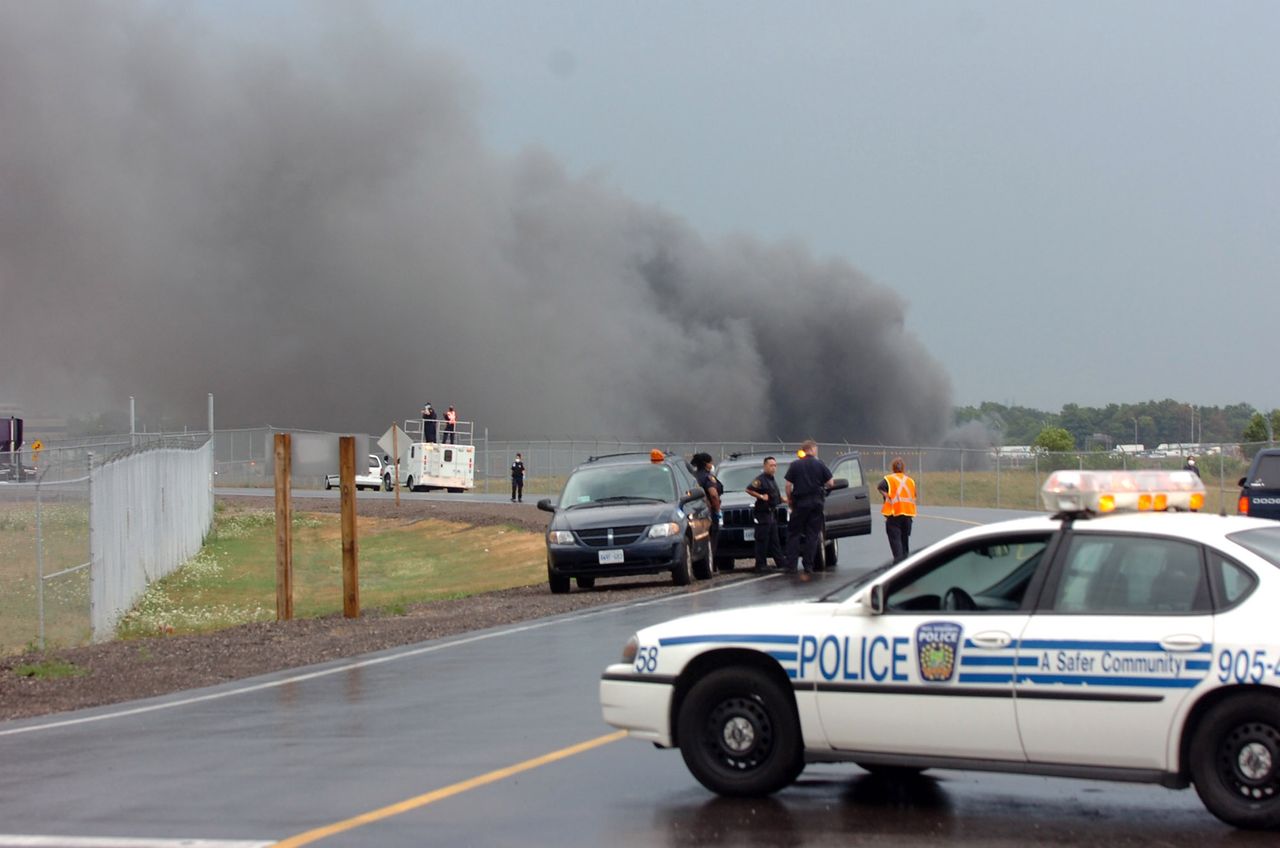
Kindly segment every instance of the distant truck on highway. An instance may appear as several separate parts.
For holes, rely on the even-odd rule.
[[[398,480],[400,485],[413,491],[445,490],[458,493],[474,488],[475,448],[473,442],[473,422],[459,421],[453,434],[457,442],[423,442],[423,422],[419,419],[407,419],[402,430],[408,437],[405,444],[399,445]],[[383,470],[383,486],[389,491],[393,484],[394,466],[389,464]]]

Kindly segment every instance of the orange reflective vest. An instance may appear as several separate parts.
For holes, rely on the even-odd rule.
[[[897,516],[902,515],[915,517],[916,513],[916,489],[915,480],[903,473],[893,473],[884,477],[889,487],[882,509],[882,516]]]

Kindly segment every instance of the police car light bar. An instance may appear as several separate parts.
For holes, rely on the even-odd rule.
[[[1203,484],[1197,475],[1189,471],[1140,470],[1136,471],[1090,471],[1060,470],[1052,473],[1042,488],[1042,504],[1051,512],[1079,513],[1086,512],[1101,514],[1119,512],[1180,510],[1196,511],[1204,507],[1205,493]]]

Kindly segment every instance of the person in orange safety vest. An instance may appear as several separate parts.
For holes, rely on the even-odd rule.
[[[895,457],[891,463],[892,473],[882,479],[877,488],[884,498],[882,514],[885,518],[886,532],[895,564],[909,556],[909,541],[914,517],[917,511],[917,493],[915,481],[905,473],[905,461],[900,457]]]

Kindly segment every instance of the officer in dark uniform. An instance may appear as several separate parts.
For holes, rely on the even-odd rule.
[[[817,561],[818,550],[824,527],[824,501],[826,493],[834,487],[833,472],[817,457],[818,447],[814,440],[806,440],[801,447],[802,457],[791,463],[785,476],[787,501],[791,510],[788,526],[788,534],[786,571],[797,572],[800,562],[800,554],[803,553],[805,572],[812,572]]]
[[[512,495],[511,498],[512,502],[522,502],[522,498],[525,473],[525,465],[523,461],[521,453],[517,453],[514,461],[511,466]]]
[[[435,443],[437,436],[437,414],[429,401],[424,406],[422,411],[423,433],[423,442],[430,443]]]
[[[771,556],[777,569],[785,567],[786,560],[780,545],[777,521],[777,509],[782,503],[782,496],[775,478],[777,463],[775,457],[769,456],[764,459],[761,473],[746,487],[746,491],[754,500],[753,509],[755,570],[764,572],[767,568],[767,558]]]
[[[709,540],[713,563],[715,554],[717,540],[722,518],[720,497],[723,492],[723,486],[713,474],[714,468],[711,455],[705,452],[695,453],[690,462],[694,466],[696,480],[706,493],[712,516]]]

